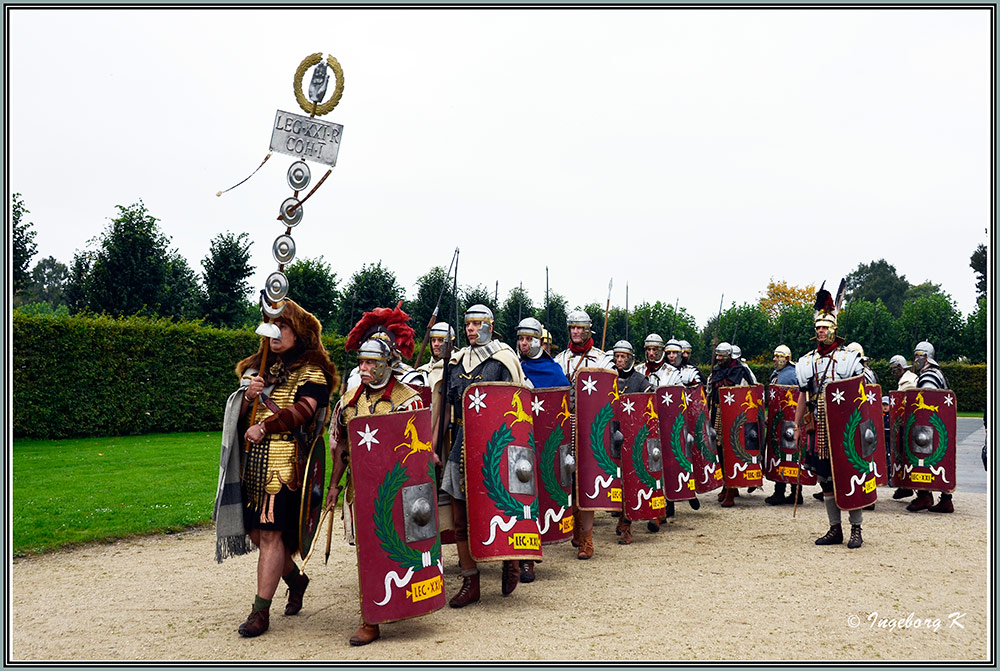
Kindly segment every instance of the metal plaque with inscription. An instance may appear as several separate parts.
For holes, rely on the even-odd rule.
[[[342,125],[300,115],[277,110],[270,143],[270,150],[289,155],[305,160],[327,165],[335,166],[339,149],[339,145],[343,129]]]

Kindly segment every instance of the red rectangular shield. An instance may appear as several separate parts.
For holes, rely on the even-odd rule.
[[[660,444],[662,448],[663,472],[663,488],[666,499],[674,502],[693,499],[696,495],[696,480],[694,474],[693,454],[698,448],[696,439],[688,418],[687,411],[691,404],[691,398],[699,391],[681,386],[664,386],[657,389],[654,395],[654,407],[659,419]]]
[[[898,448],[900,454],[904,487],[922,490],[954,492],[956,479],[956,451],[957,399],[954,391],[924,388],[900,393],[904,400],[901,404],[902,426]]]
[[[910,488],[904,466],[905,462],[902,447],[906,441],[903,433],[904,423],[908,417],[906,391],[892,391],[888,394],[890,398],[890,446],[889,483],[891,487]]]
[[[538,524],[538,480],[533,432],[532,391],[511,383],[486,382],[472,385],[466,389],[463,398],[465,474],[469,532],[469,546],[472,556],[478,561],[518,559],[537,560],[541,558],[541,543]]]
[[[538,492],[539,504],[539,531],[543,545],[568,540],[572,535],[573,530],[572,477],[573,467],[572,444],[572,423],[569,402],[570,387],[533,389],[532,409],[534,437],[540,487]]]
[[[431,443],[430,409],[383,415],[356,417],[348,423],[351,460],[351,474],[355,495],[355,518],[361,610],[365,622],[376,624],[421,616],[443,607],[445,602],[440,538],[437,525],[436,482],[430,447]]]
[[[763,483],[762,463],[763,459],[763,422],[764,416],[763,385],[757,384],[752,386],[724,387],[719,390],[722,431],[721,439],[723,446],[723,468],[726,487],[760,487]]]
[[[613,425],[614,414],[612,403],[619,398],[617,372],[608,369],[587,367],[579,370],[575,382],[576,415],[575,438],[577,469],[575,501],[578,509],[621,511],[622,493],[620,464],[612,457]]]
[[[692,467],[695,483],[695,492],[698,494],[710,492],[721,487],[723,483],[723,472],[718,458],[717,439],[710,421],[704,386],[689,390],[688,405],[685,411],[685,424],[696,442],[691,452]]]
[[[794,444],[794,420],[798,401],[799,391],[798,387],[789,385],[769,385],[767,393],[768,403],[766,442],[765,475],[768,480],[793,484],[814,485],[817,481],[815,474],[805,466],[805,437],[798,444]]]
[[[883,486],[888,485],[889,479],[886,456],[884,421],[881,408],[882,389],[878,384],[873,385],[865,383],[866,395],[875,399],[875,403],[866,403],[862,409],[863,419],[866,425],[874,425],[877,444],[873,458],[877,486]]]
[[[825,427],[830,455],[834,493],[837,506],[843,510],[851,510],[865,507],[877,501],[875,465],[874,458],[880,444],[884,450],[884,439],[881,443],[878,438],[883,431],[881,415],[876,423],[871,418],[871,412],[866,406],[881,408],[880,397],[875,395],[876,385],[866,385],[863,375],[828,383],[823,392],[826,412]]]
[[[660,447],[659,424],[654,406],[652,393],[634,393],[623,395],[615,405],[616,415],[619,419],[623,440],[621,451],[622,485],[623,505],[627,517],[632,520],[656,519],[662,515],[665,508],[665,501],[662,489],[662,477],[663,459]]]

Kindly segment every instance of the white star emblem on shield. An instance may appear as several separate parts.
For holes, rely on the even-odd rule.
[[[480,410],[486,408],[484,400],[488,394],[482,392],[477,388],[470,397],[471,402],[468,409],[475,409],[478,415]]]
[[[663,398],[663,403],[668,406],[672,405],[672,397],[670,393],[669,392],[665,392]]]
[[[597,391],[596,388],[596,380],[593,378],[589,378],[583,381],[583,391],[587,392],[589,397],[592,393]]]
[[[840,403],[844,401],[844,395],[843,391],[838,389],[834,391],[832,398],[833,401],[839,405]]]
[[[950,407],[953,403],[953,398],[951,395],[947,395],[944,399],[944,403]]]
[[[630,415],[634,410],[634,401],[630,400],[623,401],[622,410]]]
[[[535,396],[532,401],[532,412],[537,416],[544,410],[543,405],[544,401]]]
[[[869,390],[867,396],[867,400],[869,404],[874,404],[876,399],[876,397],[873,391]]]
[[[368,424],[366,423],[364,431],[358,431],[357,433],[361,438],[359,442],[362,445],[370,452],[372,444],[379,444],[379,442],[375,437],[375,436],[379,430],[378,428],[372,430]]]
[[[735,399],[732,393],[727,392],[724,398],[725,404],[730,405],[735,402]]]

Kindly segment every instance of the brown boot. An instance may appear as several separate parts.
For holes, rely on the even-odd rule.
[[[362,623],[359,628],[349,640],[350,645],[355,646],[361,646],[366,645],[376,640],[380,637],[380,629],[379,625],[375,624]]]
[[[519,562],[520,568],[520,582],[525,583],[529,583],[533,582],[535,578],[534,567],[534,561],[523,560]]]
[[[571,541],[571,545],[576,548],[580,547],[581,539],[581,533],[577,518],[574,516],[573,536]]]
[[[721,507],[732,507],[735,505],[734,496],[735,498],[735,493],[733,488],[725,488],[725,495],[722,500]]]
[[[851,535],[848,544],[848,548],[853,549],[860,548],[863,542],[861,531],[862,529],[860,524],[852,524]]]
[[[841,524],[832,524],[824,536],[816,539],[815,544],[819,545],[843,544],[843,533]]]
[[[302,606],[304,593],[309,583],[309,578],[305,574],[299,573],[294,580],[293,584],[289,584],[288,600],[284,612],[286,616],[295,615],[301,610]]]
[[[623,545],[627,545],[632,543],[633,537],[632,538],[631,523],[622,525],[620,533],[620,538],[618,539],[618,543]]]
[[[943,493],[938,503],[928,508],[928,512],[945,513],[953,513],[954,509],[952,501],[952,495]]]
[[[916,512],[928,509],[933,506],[933,497],[929,491],[923,490],[917,492],[917,496],[911,503],[907,505],[906,510],[912,512]]]
[[[262,609],[264,610],[252,611],[244,623],[239,626],[238,631],[241,636],[249,638],[258,636],[268,630],[269,626],[269,609]]]
[[[581,532],[581,539],[578,551],[578,559],[585,560],[591,558],[594,552],[593,539],[593,532],[592,531]]]
[[[717,499],[720,503],[721,502],[725,499],[727,494],[728,488],[723,487],[719,492]]]
[[[462,586],[458,592],[449,602],[450,607],[455,608],[460,608],[479,601],[480,599],[480,575],[478,571],[474,575],[463,576],[463,582]]]
[[[626,526],[630,526],[630,522],[622,521],[624,520],[619,519],[618,524],[617,522],[615,532],[617,536],[621,536],[623,528]]]
[[[518,563],[513,560],[507,560],[503,562],[502,571],[502,580],[501,584],[503,596],[507,596],[513,592],[517,586],[519,581],[519,570]]]

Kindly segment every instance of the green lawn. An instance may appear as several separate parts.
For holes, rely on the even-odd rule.
[[[120,437],[53,440],[15,439],[13,452],[13,551],[15,555],[42,552],[77,543],[114,539],[142,533],[173,531],[210,522],[218,476],[221,432],[197,432]]]

